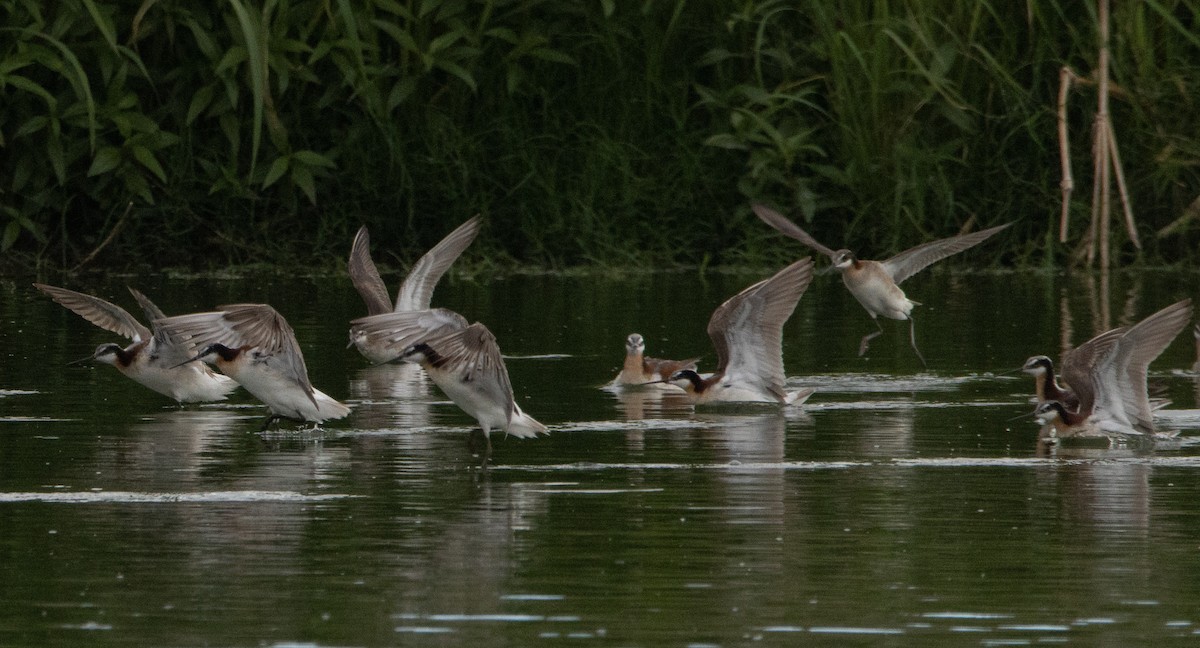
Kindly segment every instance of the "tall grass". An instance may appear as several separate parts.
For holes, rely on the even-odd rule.
[[[751,217],[748,200],[768,200],[794,213],[820,239],[877,254],[967,227],[1018,219],[1013,238],[1025,243],[992,256],[1014,262],[1063,261],[1068,253],[1046,236],[1059,207],[1053,104],[1061,65],[1087,75],[1095,63],[1095,15],[1080,2],[835,2],[831,0],[643,3],[579,0],[226,0],[212,3],[0,0],[0,245],[10,266],[74,267],[81,263],[209,266],[257,262],[334,266],[344,257],[352,231],[364,221],[400,264],[473,212],[487,215],[488,231],[472,253],[505,264],[642,266],[780,260],[796,253]],[[1113,116],[1149,260],[1196,260],[1196,223],[1180,218],[1200,193],[1199,8],[1184,0],[1148,0],[1114,7]],[[1071,103],[1077,182],[1089,183],[1087,142],[1094,99],[1086,88]]]

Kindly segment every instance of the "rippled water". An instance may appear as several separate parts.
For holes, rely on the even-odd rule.
[[[760,640],[779,645],[1124,645],[1195,640],[1200,632],[1200,411],[1196,409],[1195,346],[1186,333],[1152,367],[1152,378],[1175,402],[1162,421],[1182,434],[1161,447],[1040,446],[1028,413],[1032,382],[1022,374],[1000,375],[1036,352],[1056,356],[1064,340],[1079,342],[1101,328],[1130,322],[1190,294],[1195,276],[1163,273],[1115,275],[1109,283],[1034,274],[932,274],[915,276],[905,287],[919,302],[917,336],[931,369],[920,370],[903,323],[888,322],[866,358],[855,357],[859,337],[875,327],[833,277],[818,277],[784,332],[789,383],[819,388],[805,408],[785,413],[769,406],[696,410],[661,393],[622,394],[599,389],[619,367],[627,333],[642,332],[653,355],[713,358],[704,329],[711,309],[760,274],[663,274],[634,278],[524,276],[483,285],[449,282],[434,299],[490,326],[502,344],[521,406],[553,429],[550,438],[497,440],[491,469],[475,470],[465,444],[473,423],[414,371],[370,366],[345,346],[347,321],[365,311],[346,279],[78,279],[66,285],[132,306],[122,285],[133,282],[172,314],[243,300],[272,302],[296,328],[316,387],[353,405],[352,417],[317,431],[255,432],[266,412],[241,391],[229,404],[178,407],[103,367],[65,366],[114,337],[86,323],[21,282],[0,287],[0,645],[530,645],[569,642],[621,645],[730,646]]]

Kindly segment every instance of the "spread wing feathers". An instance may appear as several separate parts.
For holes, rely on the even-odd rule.
[[[363,225],[358,231],[353,242],[348,264],[348,270],[352,283],[363,299],[367,306],[369,314],[374,315],[393,311],[386,287],[370,255],[370,240],[367,227]]]
[[[395,304],[395,311],[420,310],[429,308],[434,289],[443,275],[473,241],[479,232],[482,221],[481,216],[476,215],[465,222],[445,237],[418,260],[400,287]]]
[[[1010,226],[1012,222],[972,233],[942,239],[922,244],[900,253],[881,263],[897,284],[937,261],[975,246],[993,235]]]
[[[760,385],[781,397],[785,394],[782,355],[782,329],[812,279],[813,262],[809,256],[788,266],[769,278],[752,285],[729,299],[716,309],[710,319],[707,330],[718,354],[718,373],[735,376],[737,380]]]
[[[1095,402],[1095,387],[1092,373],[1094,369],[1110,352],[1127,329],[1122,327],[1107,331],[1096,336],[1075,348],[1063,353],[1061,365],[1061,378],[1075,395],[1078,402],[1078,412],[1085,415],[1091,413]]]
[[[1108,354],[1096,367],[1094,380],[1100,386],[1096,401],[1097,409],[1103,408],[1112,417],[1142,433],[1153,433],[1152,409],[1147,392],[1147,371],[1149,363],[1159,356],[1190,321],[1193,309],[1190,299],[1185,299],[1161,310],[1130,327]]]
[[[412,311],[393,312],[359,318],[351,322],[351,332],[360,333],[376,343],[384,344],[398,357],[411,345],[468,328],[468,322],[464,317],[448,309],[438,308]]]
[[[153,334],[154,342],[152,354],[158,357],[165,365],[172,366],[188,360],[188,348],[183,344],[166,329],[159,325],[158,321],[167,318],[162,310],[146,296],[135,288],[127,287],[130,292],[139,304],[150,323]]]
[[[508,420],[512,419],[514,397],[509,377],[494,335],[482,324],[477,322],[465,328],[429,339],[425,342],[441,360],[438,367],[452,373],[457,380],[482,393],[489,402],[502,403]]]
[[[836,255],[834,251],[818,242],[792,221],[780,213],[760,203],[754,203],[751,208],[759,218],[781,233],[797,240],[821,254],[834,258]]]
[[[38,283],[33,283],[35,287],[49,296],[55,301],[98,327],[138,342],[151,339],[151,331],[135,319],[130,313],[118,306],[99,298],[70,290]]]
[[[193,354],[209,344],[219,343],[231,348],[252,347],[259,353],[271,356],[271,363],[290,379],[302,387],[315,402],[304,359],[292,328],[276,310],[265,304],[235,304],[218,306],[217,311],[174,316],[159,320],[157,324],[168,330],[170,334],[190,347]]]

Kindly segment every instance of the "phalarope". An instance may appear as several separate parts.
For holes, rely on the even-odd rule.
[[[144,295],[133,288],[128,288],[142,308],[152,327],[148,329],[122,308],[100,298],[58,287],[35,283],[35,287],[63,306],[99,327],[132,340],[132,344],[124,348],[114,342],[99,345],[92,355],[74,363],[94,360],[112,365],[123,374],[141,384],[180,403],[215,401],[224,400],[238,386],[235,381],[203,365],[175,366],[188,357],[186,346],[178,343],[154,321],[166,317],[159,308]]]
[[[348,263],[349,277],[366,304],[370,315],[428,309],[435,287],[447,270],[478,235],[483,220],[477,214],[460,225],[420,258],[400,286],[394,304],[389,301],[387,289],[370,255],[370,243],[368,231],[365,225],[360,228],[355,237]],[[394,360],[396,355],[388,355],[351,328],[350,344],[357,347],[362,355],[375,365]]]
[[[914,306],[920,304],[907,297],[898,284],[933,263],[974,246],[1011,225],[1010,223],[975,232],[924,243],[896,255],[882,262],[858,259],[849,249],[832,250],[818,242],[796,224],[771,208],[756,203],[752,205],[753,211],[765,222],[780,232],[829,257],[835,270],[840,271],[845,286],[867,311],[880,330],[866,335],[860,341],[859,356],[865,354],[870,341],[883,332],[878,316],[899,320],[910,320],[910,343],[923,365],[927,365],[915,342],[915,325],[911,313]]]
[[[811,388],[790,392],[786,391],[782,354],[782,331],[785,321],[790,317],[812,278],[813,260],[807,257],[784,268],[771,277],[754,284],[725,301],[712,314],[706,330],[717,352],[718,368],[711,376],[703,377],[691,369],[680,370],[671,375],[668,382],[682,388],[694,403],[727,402],[758,402],[800,405],[815,391]]]
[[[545,426],[523,412],[515,400],[508,373],[494,335],[481,323],[470,324],[459,314],[444,308],[381,314],[357,319],[351,323],[373,343],[405,362],[420,364],[439,388],[465,412],[477,420],[485,443],[482,464],[486,465],[491,453],[490,431],[495,428],[522,439],[549,433]],[[474,431],[469,441],[474,451]]]
[[[1160,310],[1120,333],[1103,354],[1093,355],[1087,370],[1072,375],[1071,384],[1080,402],[1077,410],[1071,410],[1058,400],[1047,400],[1037,407],[1034,414],[1042,424],[1053,423],[1058,437],[1097,435],[1149,435],[1154,433],[1152,407],[1147,390],[1147,371],[1149,363],[1159,356],[1188,323],[1193,311],[1191,300],[1185,299]]]
[[[637,333],[632,333],[626,339],[626,355],[622,369],[613,381],[614,386],[637,386],[651,384],[662,384],[663,379],[668,379],[675,373],[684,369],[696,370],[698,358],[680,361],[655,358],[644,355],[645,343],[643,336]]]
[[[309,379],[304,359],[292,328],[274,308],[265,304],[237,304],[218,307],[218,311],[181,315],[158,320],[159,325],[195,350],[194,355],[184,360],[184,365],[200,360],[212,363],[270,408],[271,414],[261,427],[265,431],[270,424],[283,418],[316,423],[348,416],[350,408],[313,387]]]
[[[1080,405],[1081,398],[1090,403],[1092,398],[1090,372],[1099,360],[1109,352],[1125,332],[1126,328],[1116,328],[1100,334],[1075,348],[1064,352],[1061,360],[1062,378],[1066,385],[1060,385],[1056,376],[1054,362],[1047,356],[1041,355],[1029,357],[1022,367],[1022,371],[1035,377],[1035,393],[1038,404],[1053,400],[1060,403],[1068,409],[1077,410]]]

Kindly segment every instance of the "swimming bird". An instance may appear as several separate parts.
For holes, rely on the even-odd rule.
[[[870,340],[884,332],[878,316],[899,320],[910,320],[910,343],[923,365],[928,366],[915,341],[915,324],[911,314],[914,306],[919,304],[906,296],[898,286],[906,279],[935,262],[974,246],[1011,225],[1010,223],[972,233],[959,235],[922,244],[900,253],[882,262],[860,259],[848,249],[833,250],[818,242],[796,224],[778,212],[764,205],[756,203],[751,208],[765,222],[780,232],[829,257],[835,270],[840,271],[845,286],[866,310],[880,330],[866,335],[860,340],[859,357],[866,353]]]
[[[353,284],[366,304],[370,315],[397,312],[429,309],[432,295],[438,282],[453,263],[473,241],[479,232],[483,220],[477,215],[464,222],[418,259],[398,290],[394,304],[389,301],[387,289],[370,255],[370,242],[367,226],[360,227],[353,242],[348,264],[348,270]],[[357,347],[361,354],[375,365],[395,360],[395,355],[388,355],[352,328],[350,332],[350,344]]]
[[[127,348],[111,342],[98,346],[92,355],[75,363],[93,360],[112,365],[123,374],[141,384],[180,403],[215,401],[224,400],[238,386],[235,381],[204,366],[175,366],[188,357],[188,349],[170,336],[156,321],[166,315],[143,294],[133,288],[129,289],[151,323],[152,329],[145,326],[124,309],[100,298],[58,287],[35,283],[35,287],[63,306],[99,327],[133,340]]]
[[[698,358],[680,361],[655,358],[644,355],[645,343],[643,336],[637,333],[632,333],[626,339],[626,355],[622,369],[613,381],[614,386],[637,386],[651,384],[660,384],[678,371],[685,369],[696,370]]]
[[[519,438],[530,438],[549,433],[545,426],[521,410],[515,399],[506,367],[494,335],[481,323],[469,324],[464,317],[448,309],[438,308],[429,310],[388,313],[360,318],[352,322],[371,342],[399,357],[403,361],[419,364],[446,395],[465,412],[477,420],[485,443],[481,462],[485,467],[491,454],[490,430],[499,429]],[[468,441],[474,452],[475,431]]]
[[[267,304],[237,304],[218,307],[217,311],[174,316],[158,320],[160,326],[191,346],[195,355],[182,361],[184,365],[201,360],[213,364],[270,408],[271,414],[260,429],[265,430],[273,423],[283,418],[318,424],[324,421],[343,418],[349,414],[350,408],[313,387],[309,379],[304,359],[293,330],[280,313]]]
[[[1071,410],[1058,400],[1047,400],[1037,407],[1034,414],[1043,424],[1052,423],[1059,437],[1091,435],[1149,435],[1154,433],[1152,406],[1147,389],[1148,364],[1160,355],[1191,319],[1193,309],[1191,299],[1185,299],[1158,311],[1120,333],[1103,354],[1093,359],[1088,371],[1077,376],[1071,384],[1080,400],[1078,410]]]
[[[811,281],[813,269],[812,259],[807,257],[784,268],[771,277],[754,284],[728,299],[714,311],[708,323],[707,332],[717,352],[718,367],[711,376],[703,377],[690,368],[673,373],[667,382],[682,388],[694,403],[731,402],[757,402],[797,405],[802,403],[814,392],[812,388],[786,392],[782,353],[782,329]]]

